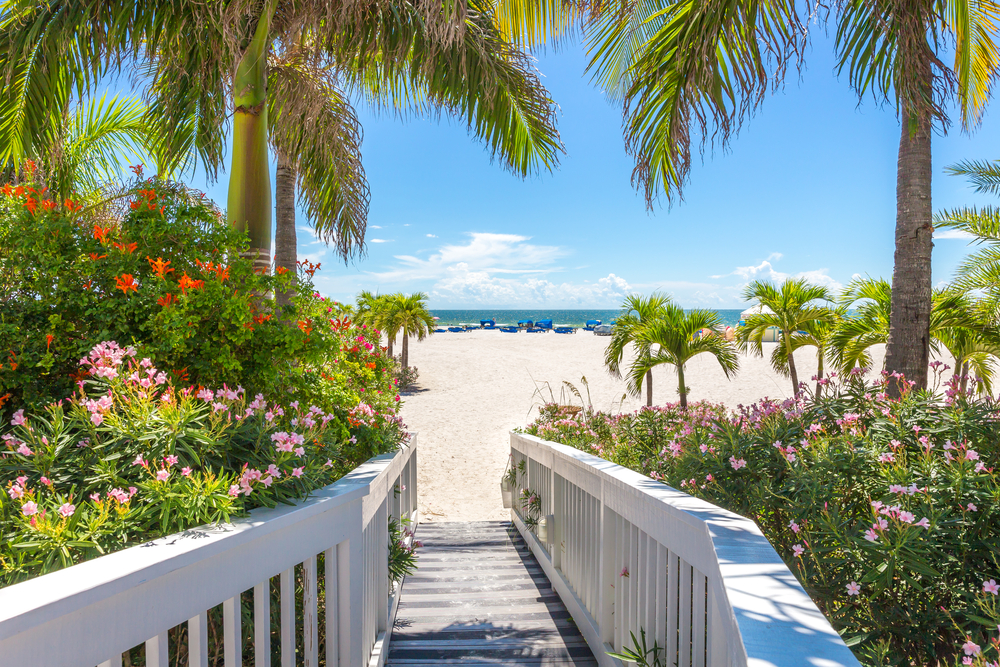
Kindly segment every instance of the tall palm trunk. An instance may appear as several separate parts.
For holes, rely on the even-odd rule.
[[[968,360],[964,360],[960,363],[956,362],[956,370],[960,369],[961,376],[960,385],[960,389],[963,394],[965,394],[967,390],[970,368]]]
[[[825,353],[823,347],[817,347],[817,359],[818,363],[817,374],[817,379],[815,395],[817,399],[821,396],[822,388],[821,382],[824,374],[824,359]]]
[[[292,162],[283,155],[279,154],[276,168],[275,247],[275,266],[284,268],[294,273],[297,269],[297,242],[295,224],[295,171]],[[294,294],[290,291],[278,291],[276,298],[279,308],[288,304]]]
[[[651,407],[653,403],[652,402],[652,373],[650,369],[646,374],[645,380],[646,386],[646,403],[647,407]]]
[[[260,17],[253,37],[237,66],[233,82],[234,107],[233,124],[233,152],[228,195],[228,215],[231,226],[249,233],[250,245],[247,254],[254,259],[256,272],[266,272],[270,269],[271,229],[271,188],[268,159],[267,88],[266,60],[270,42],[270,23],[274,10],[274,3],[270,3]]]
[[[684,365],[682,363],[677,365],[678,383],[678,387],[680,407],[682,410],[686,410],[687,406],[687,394],[684,377]]]
[[[782,330],[782,342],[786,347],[789,371],[793,385],[793,396],[798,399],[799,393],[799,381],[792,348],[792,332],[787,330]]]
[[[408,368],[408,332],[404,329],[402,333],[402,357],[401,362],[404,369]]]
[[[387,332],[387,337],[388,341],[387,352],[389,359],[393,358],[393,349],[395,336]]]
[[[926,388],[929,357],[929,328],[932,292],[931,269],[932,235],[933,231],[931,192],[932,165],[931,158],[931,118],[928,112],[917,113],[904,108],[897,167],[897,208],[894,267],[891,297],[890,325],[885,362],[887,371],[901,373],[918,388]],[[901,388],[898,383],[890,383],[889,394],[898,398]]]

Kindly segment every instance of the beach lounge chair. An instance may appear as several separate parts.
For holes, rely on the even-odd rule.
[[[503,326],[498,328],[503,332],[512,333],[516,333],[520,330],[518,327],[514,326]]]
[[[519,320],[517,324],[519,328],[525,328],[529,329],[534,326],[534,322],[529,319],[523,319]]]
[[[540,320],[535,323],[535,327],[540,329],[551,330],[553,329],[553,321],[550,319],[543,319],[545,320]]]
[[[527,330],[528,333],[545,333],[549,331],[550,330],[543,328],[533,327],[528,329]]]
[[[443,333],[447,331],[447,329],[443,328],[435,328],[434,331],[436,333]]]
[[[602,321],[593,319],[591,320],[587,320],[585,325],[584,330],[589,331],[593,331],[597,326],[601,325]]]
[[[480,328],[485,329],[496,329],[496,322],[493,318],[488,320],[480,320]]]
[[[448,327],[448,331],[453,332],[463,332],[466,330],[462,327],[458,326],[451,326],[453,327]]]
[[[577,330],[573,327],[557,327],[553,330],[558,334],[572,334]]]
[[[594,334],[600,336],[608,336],[612,335],[612,326],[609,324],[602,324],[594,328]]]

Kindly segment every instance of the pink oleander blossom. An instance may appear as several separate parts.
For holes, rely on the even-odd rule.
[[[59,514],[65,518],[72,516],[75,512],[76,506],[69,503],[64,503],[58,510]]]
[[[989,593],[995,596],[1000,592],[1000,587],[994,579],[992,579],[983,582],[983,593]]]
[[[846,586],[847,592],[849,596],[856,596],[860,594],[861,586],[856,582],[852,581]]]
[[[28,501],[22,505],[21,509],[23,516],[32,516],[36,515],[38,511],[38,507],[36,503],[32,501]]]
[[[181,470],[181,475],[184,477],[189,477],[192,473],[192,468],[190,467],[183,467]]]
[[[298,468],[293,468],[291,475],[297,478],[302,476],[303,475],[304,467],[300,467]]]

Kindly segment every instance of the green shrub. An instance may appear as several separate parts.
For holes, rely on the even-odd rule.
[[[732,412],[719,405],[697,404],[684,411],[675,406],[648,408],[626,415],[588,414],[563,406],[546,406],[526,432],[583,449],[641,472],[754,520],[860,659],[867,664],[985,664],[998,659],[998,588],[994,580],[1000,579],[1000,484],[994,469],[1000,457],[1000,411],[992,399],[975,399],[949,386],[946,396],[906,392],[899,401],[887,398],[885,383],[902,379],[889,377],[871,386],[852,376],[840,386],[829,382],[822,397],[778,402],[765,400]]]

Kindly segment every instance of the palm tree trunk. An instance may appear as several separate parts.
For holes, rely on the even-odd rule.
[[[393,358],[393,348],[395,336],[392,335],[387,332],[388,343],[387,350],[388,357],[391,359]]]
[[[967,360],[964,360],[960,365],[956,363],[956,366],[960,368],[961,370],[960,390],[964,395],[967,390],[969,375],[969,364]]]
[[[653,403],[652,400],[652,373],[649,369],[646,374],[645,380],[646,386],[646,403],[647,407],[651,407]]]
[[[791,332],[786,330],[782,330],[783,343],[786,347],[788,361],[789,371],[793,385],[793,396],[798,399],[799,393],[799,382],[791,342]]]
[[[823,379],[824,369],[824,352],[822,348],[817,348],[817,358],[818,362],[817,377],[815,396],[818,399],[821,395],[822,389],[821,380]]]
[[[886,351],[885,366],[888,371],[901,373],[918,388],[926,388],[929,356],[929,327],[932,291],[931,272],[932,235],[933,231],[931,193],[932,168],[931,155],[931,120],[929,112],[913,112],[904,108],[897,169],[897,209],[894,265],[889,335]],[[900,393],[899,383],[891,383],[888,389],[891,396],[898,397]]]
[[[402,357],[401,361],[404,369],[408,368],[408,334],[405,329],[402,334]]]
[[[292,162],[283,155],[279,154],[276,168],[275,247],[275,266],[284,268],[293,273],[297,271],[297,242],[295,224],[295,171]],[[290,291],[278,291],[276,298],[279,308],[288,304],[294,294]]]
[[[687,407],[687,395],[684,377],[684,364],[677,364],[678,384],[678,390],[680,398],[680,408],[685,411]]]
[[[260,17],[252,40],[238,63],[233,82],[234,107],[233,122],[233,148],[228,197],[228,219],[232,226],[249,234],[251,244],[246,254],[253,258],[256,272],[266,272],[270,269],[271,231],[271,188],[268,159],[267,80],[266,62],[270,41],[270,22],[274,9],[274,3],[270,3]]]

